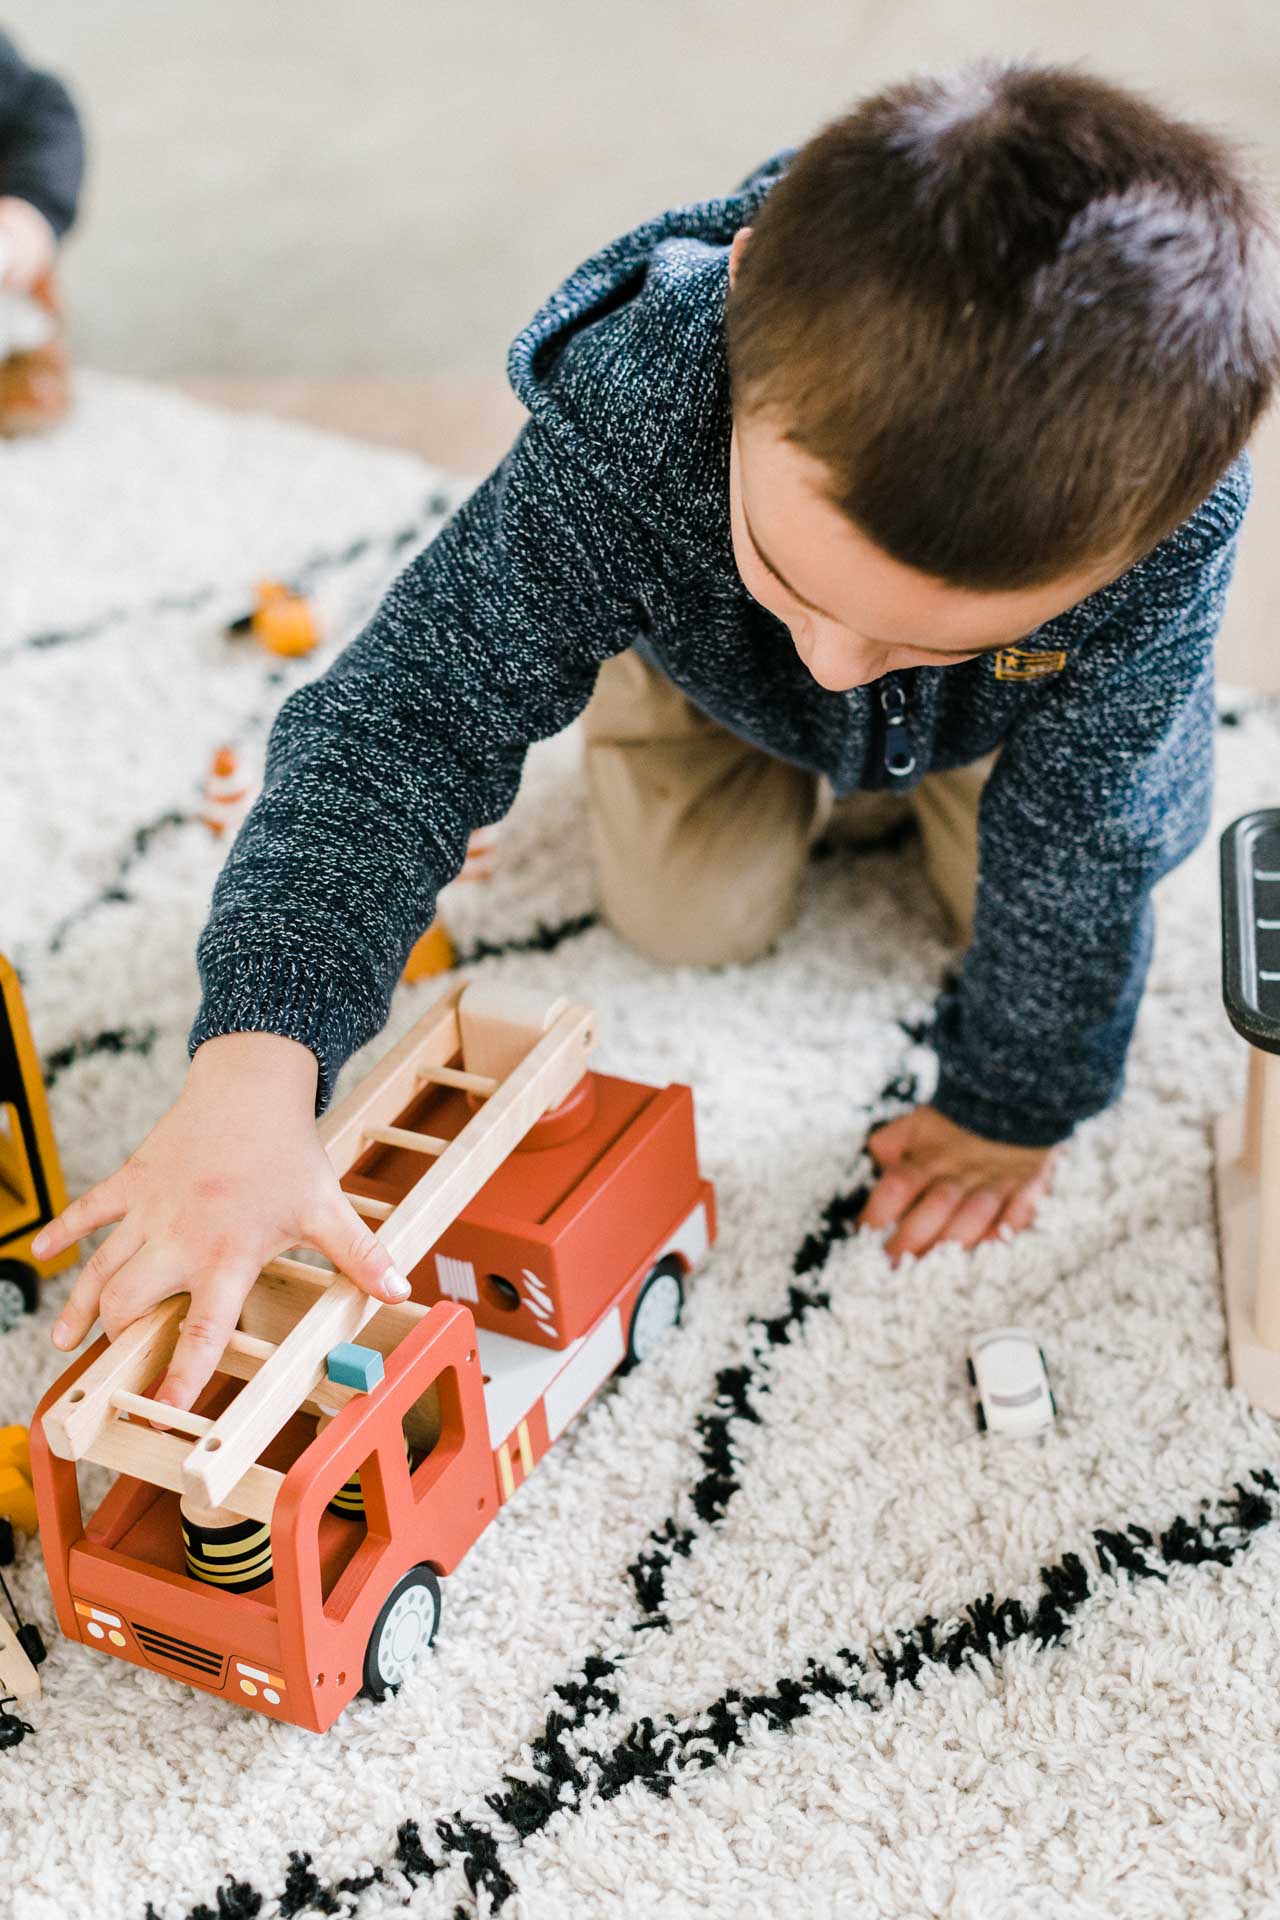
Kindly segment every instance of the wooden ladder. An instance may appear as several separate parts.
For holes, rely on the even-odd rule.
[[[471,986],[453,986],[319,1126],[323,1145],[341,1179],[375,1142],[421,1153],[430,1164],[397,1205],[348,1194],[357,1212],[380,1221],[376,1234],[398,1272],[410,1272],[535,1123],[578,1085],[597,1031],[593,1009],[558,998]],[[281,1257],[266,1264],[259,1282],[290,1282],[303,1304],[290,1329],[274,1343],[236,1328],[216,1369],[246,1382],[233,1402],[216,1418],[179,1410],[147,1397],[142,1390],[168,1366],[190,1301],[186,1293],[165,1301],[128,1327],[46,1411],[43,1428],[55,1456],[88,1460],[172,1490],[199,1506],[269,1521],[284,1475],[260,1464],[260,1455],[297,1410],[336,1414],[356,1390],[329,1382],[324,1365],[333,1346],[356,1338],[374,1314],[396,1312],[346,1279],[305,1261]],[[398,1124],[426,1084],[462,1089],[484,1102],[450,1141]]]

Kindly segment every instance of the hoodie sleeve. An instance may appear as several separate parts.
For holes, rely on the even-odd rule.
[[[74,222],[84,168],[84,148],[80,121],[70,95],[59,80],[28,65],[9,36],[0,33],[0,195],[19,198],[38,208],[60,239]]]
[[[1081,645],[1059,680],[1044,683],[1001,750],[982,802],[979,820],[980,884],[974,936],[956,991],[942,1007],[938,1037],[940,1076],[934,1104],[953,1121],[987,1138],[1034,1146],[1053,1145],[1116,1098],[1153,944],[1152,888],[1202,839],[1210,819],[1215,712],[1213,646],[1236,556],[1235,526],[1189,565],[1146,576],[1134,569],[1135,591]]]
[[[623,587],[641,565],[636,524],[608,496],[594,492],[531,423],[500,467],[399,578],[369,624],[327,673],[290,696],[271,731],[264,791],[239,833],[215,889],[211,913],[197,951],[205,995],[189,1046],[232,1031],[272,1031],[307,1044],[320,1062],[319,1103],[327,1104],[340,1065],[383,1026],[408,950],[434,914],[437,891],[460,870],[471,830],[505,816],[515,797],[527,747],[567,726],[587,706],[601,661],[633,640],[637,618]]]

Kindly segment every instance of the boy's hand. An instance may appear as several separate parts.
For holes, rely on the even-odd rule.
[[[36,207],[16,196],[0,196],[0,285],[17,292],[29,293],[51,268],[57,251],[56,235],[48,220]]]
[[[882,1173],[857,1224],[874,1228],[898,1225],[885,1247],[894,1262],[904,1253],[923,1254],[944,1240],[971,1249],[982,1241],[1011,1237],[1031,1224],[1042,1195],[1049,1189],[1058,1149],[1025,1147],[987,1140],[958,1126],[927,1104],[872,1133],[867,1146]]]
[[[121,1169],[70,1205],[31,1245],[38,1259],[55,1255],[82,1235],[110,1222],[119,1223],[86,1263],[53,1330],[53,1343],[66,1351],[80,1344],[98,1315],[111,1339],[160,1301],[185,1291],[192,1296],[182,1333],[156,1399],[188,1409],[211,1375],[262,1265],[292,1245],[315,1247],[369,1294],[386,1301],[407,1299],[410,1284],[393,1270],[389,1256],[345,1197],[319,1139],[313,1115],[317,1067],[311,1050],[275,1035],[239,1033],[208,1041],[196,1051],[184,1093]]]

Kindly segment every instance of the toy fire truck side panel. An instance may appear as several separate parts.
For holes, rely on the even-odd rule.
[[[565,1331],[576,1336],[595,1323],[606,1301],[624,1279],[644,1279],[658,1256],[658,1251],[699,1206],[703,1186],[698,1169],[691,1091],[675,1084],[655,1092],[622,1138],[590,1168],[574,1193],[548,1224],[554,1235],[554,1296]]]
[[[327,1727],[361,1687],[367,1640],[388,1592],[408,1569],[424,1562],[443,1575],[451,1572],[496,1511],[497,1495],[492,1455],[483,1442],[485,1427],[482,1379],[474,1323],[465,1309],[446,1304],[434,1308],[388,1358],[385,1379],[372,1394],[354,1396],[287,1476],[277,1501],[273,1531],[275,1586],[287,1680],[291,1655],[298,1651],[318,1731]],[[326,1600],[317,1541],[325,1508],[335,1492],[358,1471],[366,1506],[364,1538]],[[434,1385],[438,1391],[441,1414],[439,1437],[431,1451],[412,1467],[404,1445],[403,1414]]]
[[[694,1207],[700,1192],[691,1092],[681,1085],[656,1090],[594,1074],[597,1109],[589,1127],[567,1142],[547,1149],[515,1152],[409,1276],[419,1297],[451,1297],[470,1305],[480,1327],[540,1346],[567,1349],[594,1324],[619,1285]]]

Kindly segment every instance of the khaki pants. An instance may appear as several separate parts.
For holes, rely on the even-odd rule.
[[[651,957],[667,963],[712,964],[749,960],[768,949],[795,916],[812,842],[831,820],[854,843],[872,841],[914,814],[922,836],[927,873],[957,936],[967,943],[972,931],[977,881],[977,811],[995,754],[955,771],[929,775],[908,795],[866,793],[834,804],[822,779],[739,739],[695,708],[671,682],[631,651],[605,663],[583,722],[591,838],[601,904],[608,920],[624,938]]]

